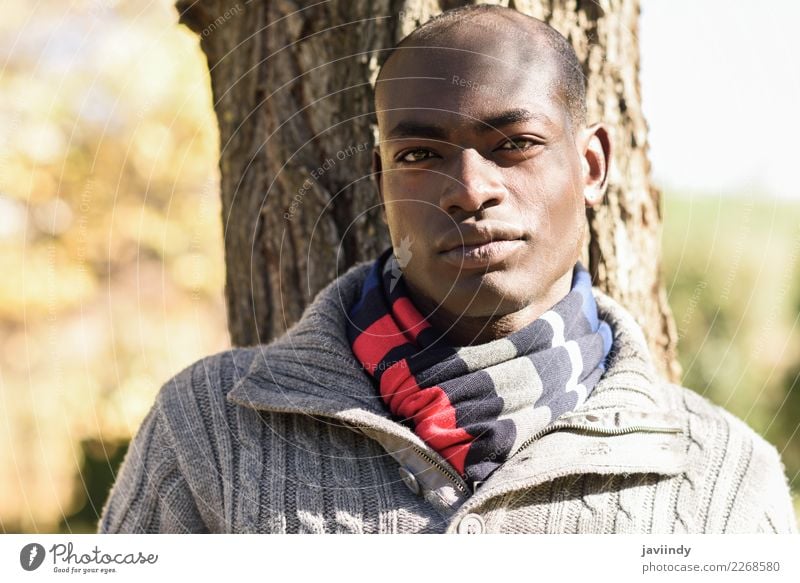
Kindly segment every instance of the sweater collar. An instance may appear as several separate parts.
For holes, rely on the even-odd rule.
[[[321,291],[296,324],[280,338],[268,344],[251,347],[257,352],[250,368],[228,394],[228,401],[256,409],[331,417],[350,424],[368,426],[423,444],[411,430],[393,421],[367,374],[351,352],[346,333],[347,313],[357,299],[371,263],[363,263],[355,266]],[[579,416],[594,412],[600,413],[614,411],[615,417],[607,422],[620,426],[619,410],[633,412],[641,424],[643,414],[650,423],[674,423],[658,380],[641,330],[628,312],[597,288],[593,288],[599,315],[612,329],[613,341],[607,369],[589,399],[572,414]]]

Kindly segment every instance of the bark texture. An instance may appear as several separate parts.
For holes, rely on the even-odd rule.
[[[401,0],[304,2],[296,0],[177,0],[181,21],[197,33],[207,58],[220,132],[223,222],[227,268],[226,293],[230,334],[235,346],[267,342],[282,333],[299,318],[308,302],[320,289],[355,262],[373,258],[389,245],[370,171],[375,125],[372,82],[389,48],[420,23],[443,10],[469,3],[462,0]],[[639,82],[638,0],[514,0],[498,2],[549,22],[572,42],[587,74],[589,119],[606,121],[612,129],[615,147],[611,179],[605,203],[588,215],[591,238],[584,258],[597,284],[629,309],[642,325],[659,369],[669,380],[678,381],[680,372],[676,357],[677,334],[660,275],[661,194],[652,186],[647,151],[647,126],[642,112]]]

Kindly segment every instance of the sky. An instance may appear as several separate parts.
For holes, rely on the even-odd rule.
[[[655,180],[661,188],[714,195],[734,194],[767,195],[800,201],[800,186],[797,182],[800,153],[800,48],[795,29],[800,19],[800,3],[795,0],[772,0],[759,2],[752,0],[641,0],[640,41],[643,108],[650,127],[650,156]]]

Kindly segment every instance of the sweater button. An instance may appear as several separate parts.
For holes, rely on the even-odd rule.
[[[400,467],[398,471],[403,482],[409,489],[413,494],[418,495],[420,494],[420,486],[416,478],[413,473],[404,467]]]
[[[457,528],[457,532],[460,534],[482,534],[485,530],[485,524],[481,516],[474,514],[468,514],[462,518]]]

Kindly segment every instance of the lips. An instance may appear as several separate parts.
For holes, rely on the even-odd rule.
[[[494,242],[507,241],[519,241],[525,239],[525,233],[519,228],[504,222],[492,221],[485,221],[478,223],[461,225],[456,229],[450,231],[437,241],[436,248],[439,253],[445,253],[462,248],[481,246]]]
[[[525,246],[525,235],[522,230],[506,223],[490,222],[483,222],[476,224],[462,225],[457,229],[448,233],[440,239],[436,247],[441,258],[446,262],[461,269],[484,269],[511,259],[513,255]]]

